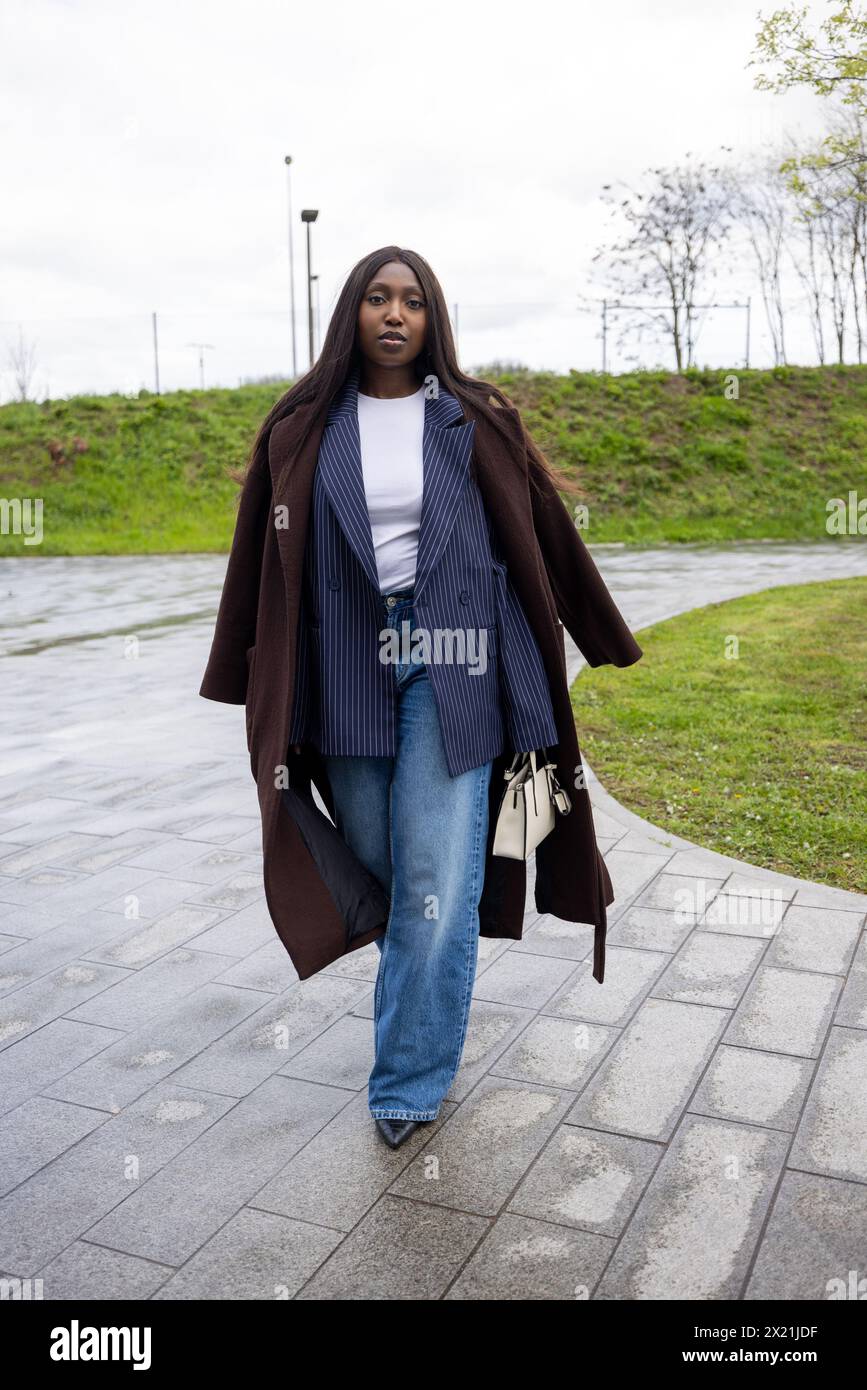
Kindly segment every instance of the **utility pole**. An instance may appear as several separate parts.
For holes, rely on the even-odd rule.
[[[155,392],[158,396],[160,392],[159,366],[158,351],[157,320],[157,314],[154,310],[152,313],[152,325],[154,360],[155,382]]]
[[[200,389],[205,390],[204,375],[204,350],[214,350],[214,345],[203,343],[194,343],[187,344],[198,349],[199,353]]]

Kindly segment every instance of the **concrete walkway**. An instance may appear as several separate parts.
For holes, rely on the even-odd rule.
[[[592,781],[597,827],[615,885],[604,986],[590,977],[591,928],[529,914],[523,942],[483,941],[463,1064],[439,1119],[394,1153],[380,1142],[366,1108],[377,948],[360,951],[300,984],[263,905],[258,809],[239,709],[198,698],[225,557],[171,559],[15,560],[0,562],[5,717],[0,744],[0,1274],[41,1279],[43,1298],[823,1299],[867,1273],[867,898],[759,871],[661,832],[622,808]],[[593,552],[632,627],[769,584],[867,573],[867,546],[851,544]]]

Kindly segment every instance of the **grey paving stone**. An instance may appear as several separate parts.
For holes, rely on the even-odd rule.
[[[317,975],[291,986],[282,996],[269,1000],[264,1006],[177,1071],[174,1079],[192,1087],[238,1097],[246,1095],[284,1065],[337,1019],[350,1010],[369,987],[364,981]]]
[[[72,856],[74,852],[87,848],[92,849],[100,842],[98,837],[86,836],[73,831],[44,841],[14,849],[7,853],[0,853],[0,874],[7,876],[23,876],[35,869],[59,862]]]
[[[280,1074],[291,1076],[357,1091],[366,1085],[374,1060],[374,1048],[373,1031],[369,1021],[345,1014],[280,1069]]]
[[[16,796],[4,797],[4,805],[7,811],[14,808],[20,816],[24,832],[19,838],[26,842],[31,838],[27,832],[33,827],[33,839],[39,839],[38,828],[40,823],[49,821],[56,817],[63,817],[67,824],[80,822],[81,813],[89,810],[88,802],[67,798],[40,796],[33,796],[32,791]],[[54,834],[54,830],[48,830],[46,838]]]
[[[839,977],[762,966],[734,1015],[724,1039],[727,1043],[769,1051],[817,1058],[831,1019],[833,1010],[843,983]]]
[[[64,1014],[71,1015],[76,1006],[105,990],[116,981],[122,982],[129,972],[86,961],[72,962],[5,995],[0,1001],[0,1050],[18,1041],[27,1034]]]
[[[484,1215],[497,1213],[565,1113],[570,1093],[494,1077],[485,1077],[389,1189],[396,1194]]]
[[[783,901],[791,901],[800,880],[756,866],[742,864],[726,879],[725,890],[727,894],[741,894],[751,896],[758,894],[767,896],[771,890],[779,889]]]
[[[19,905],[26,906],[46,901],[58,895],[61,888],[76,884],[81,881],[75,873],[49,867],[33,871],[21,880],[9,877],[0,879],[0,901],[8,905]]]
[[[103,1047],[98,1054],[45,1086],[44,1094],[115,1113],[176,1072],[185,1064],[250,1015],[265,1002],[267,997],[249,990],[235,989],[214,981],[157,1011],[141,1028],[131,1034],[114,1033],[115,1041]]]
[[[613,1242],[604,1237],[507,1213],[498,1219],[446,1294],[444,1299],[471,1301],[512,1300],[588,1300],[611,1253]]]
[[[766,948],[765,944],[752,938],[734,937],[707,932],[695,932],[681,949],[668,968],[652,987],[653,997],[679,1000],[688,1003],[703,1003],[726,1008],[736,1008]]]
[[[542,1008],[574,972],[575,962],[554,957],[507,951],[494,962],[476,979],[472,998],[491,1002],[526,1007]]]
[[[52,1084],[69,1071],[123,1036],[118,1030],[107,1029],[59,1018],[26,1036],[0,1053],[0,1113],[5,1113]]]
[[[99,1220],[193,1140],[233,1104],[226,1098],[195,1093],[167,1084],[151,1091],[140,1102],[106,1121],[74,1147],[51,1162],[0,1201],[0,1268],[19,1276],[32,1275]]]
[[[472,1000],[467,1032],[458,1072],[447,1094],[451,1100],[459,1101],[466,1097],[486,1072],[492,1068],[511,1042],[527,1024],[532,1017],[532,1011],[512,1006],[492,1003],[482,1000]]]
[[[565,1126],[558,1130],[508,1202],[508,1211],[609,1236],[618,1236],[623,1230],[664,1151],[661,1145],[608,1133]]]
[[[102,960],[107,963],[134,969],[141,969],[181,945],[187,944],[220,919],[219,910],[198,908],[184,903],[152,920],[125,924],[126,930],[119,934],[110,942],[88,952],[88,958]]]
[[[363,979],[374,985],[378,974],[380,959],[379,949],[372,942],[370,946],[353,951],[344,956],[339,958],[326,967],[323,973]]]
[[[119,982],[111,985],[76,1008],[64,1010],[70,1018],[132,1032],[144,1026],[155,1013],[169,1006],[173,1000],[186,997],[199,987],[209,982],[226,967],[225,957],[179,947],[139,970],[116,972]],[[93,969],[109,969],[102,965]]]
[[[619,1034],[619,1030],[572,1019],[556,1018],[545,1015],[534,1018],[518,1037],[489,1068],[492,1074],[575,1091],[580,1090]]]
[[[692,845],[687,848],[676,848],[667,866],[667,872],[694,877],[729,878],[736,862],[713,851]]]
[[[203,885],[226,886],[227,882],[234,881],[246,873],[254,878],[258,876],[258,866],[254,856],[237,854],[224,848],[217,847],[208,849],[199,858],[185,864],[183,874],[185,880]]]
[[[58,927],[65,925],[77,915],[62,907],[54,907],[49,901],[41,904],[18,905],[0,904],[0,923],[6,931],[12,930],[24,938],[33,939],[53,931]]]
[[[200,824],[195,831],[188,832],[181,838],[231,847],[232,842],[248,834],[254,835],[254,847],[261,847],[262,839],[261,821],[257,815],[223,815]]]
[[[567,921],[547,915],[537,915],[531,926],[525,927],[523,939],[510,944],[509,952],[518,956],[528,954],[540,956],[551,956],[576,962],[587,958],[593,950],[593,927],[586,925]]]
[[[566,1117],[568,1123],[650,1139],[668,1140],[687,1105],[730,1015],[724,1009],[648,998],[604,1060]]]
[[[733,875],[708,906],[700,921],[700,928],[717,933],[760,938],[767,941],[777,935],[789,902],[783,891],[771,884],[756,884],[751,891]]]
[[[487,1228],[488,1222],[465,1212],[409,1201],[386,1194],[335,1251],[296,1297],[305,1300],[428,1300],[440,1298]]]
[[[47,1300],[147,1300],[173,1272],[171,1267],[144,1260],[78,1239],[37,1273],[43,1282],[43,1297]]]
[[[437,1119],[422,1125],[396,1150],[389,1149],[382,1139],[369,1112],[366,1091],[346,1104],[251,1200],[248,1205],[348,1232],[379,1199],[400,1172],[443,1125],[455,1109],[454,1104],[444,1099]]]
[[[862,913],[804,906],[791,905],[786,912],[780,928],[773,941],[767,964],[834,974],[845,974],[851,963],[861,929]]]
[[[106,943],[114,942],[129,926],[119,915],[98,910],[91,910],[68,920],[33,938],[25,939],[17,950],[0,963],[0,993],[5,993],[19,984],[34,980],[76,960],[99,961]],[[103,964],[117,963],[102,959]]]
[[[222,909],[217,909],[221,914],[220,920],[213,926],[192,939],[189,944],[194,948],[240,958],[244,957],[276,938],[276,930],[271,920],[263,897],[237,912],[227,913]]]
[[[480,936],[478,943],[477,979],[496,960],[515,944],[513,940]]]
[[[636,899],[636,906],[673,912],[682,922],[693,922],[704,913],[723,884],[720,878],[703,875],[692,875],[676,874],[667,870],[658,874]]]
[[[862,933],[836,1013],[836,1022],[850,1027],[867,1028],[867,933]]]
[[[593,977],[590,962],[579,968],[578,972],[546,1006],[546,1014],[620,1026],[631,1017],[669,961],[670,956],[658,952],[609,947],[606,952],[606,978],[602,985]]]
[[[126,861],[137,867],[141,867],[168,874],[182,872],[191,864],[199,864],[208,856],[209,844],[201,838],[168,837],[160,836],[158,843],[150,845],[136,853],[131,853]],[[243,856],[231,851],[232,857],[230,862],[232,868],[245,861]],[[195,881],[201,884],[202,878],[197,875]],[[198,837],[202,828],[195,832]]]
[[[47,903],[51,910],[69,915],[77,915],[91,908],[104,908],[106,904],[119,896],[134,893],[152,876],[148,870],[136,869],[126,865],[117,865],[94,874],[74,875],[64,874],[65,883],[51,890]],[[20,886],[25,887],[28,880],[22,880]]]
[[[792,1131],[797,1125],[803,1101],[815,1071],[815,1062],[797,1057],[723,1045],[718,1048],[690,1107],[690,1111],[751,1124]]]
[[[606,863],[616,896],[614,901],[607,909],[608,922],[612,926],[622,912],[666,864],[670,856],[668,852],[653,853],[623,851],[618,846],[606,856]]]
[[[89,1239],[173,1266],[183,1263],[231,1217],[323,1127],[348,1100],[347,1092],[275,1075],[241,1100],[109,1213],[88,1230]]]
[[[189,900],[207,906],[223,907],[234,912],[261,898],[263,892],[261,871],[237,874]]]
[[[789,1166],[844,1178],[867,1181],[867,1087],[867,1031],[833,1027],[788,1160]]]
[[[675,953],[693,930],[694,920],[681,920],[681,915],[661,909],[633,906],[628,909],[606,936],[606,944]]]
[[[593,1297],[604,1300],[711,1300],[738,1299],[761,1231],[762,1224],[783,1164],[789,1137],[781,1133],[690,1115],[685,1118],[662,1159]]]
[[[269,940],[240,960],[232,960],[219,978],[222,982],[273,994],[282,993],[298,980],[298,976],[284,945],[273,929]]]
[[[287,1300],[295,1295],[344,1237],[340,1232],[292,1220],[266,1212],[245,1208],[237,1213],[154,1294],[154,1300]]]
[[[593,789],[591,789],[591,801],[593,801],[592,813],[594,825],[597,835],[604,835],[620,839],[624,834],[624,828],[620,821],[596,805],[593,796]]]
[[[69,1104],[37,1096],[6,1112],[0,1119],[0,1197],[4,1195],[55,1158],[104,1121],[105,1117],[80,1105]]]
[[[844,890],[817,883],[806,883],[800,882],[796,890],[793,901],[797,905],[810,907],[815,906],[819,907],[848,908],[861,912],[862,916],[867,916],[867,894]]]
[[[63,860],[64,865],[82,872],[94,873],[117,864],[128,863],[133,867],[147,867],[147,865],[137,865],[135,861],[138,855],[145,852],[166,854],[174,842],[172,838],[164,832],[144,829],[137,829],[118,835],[97,837],[87,836],[92,847],[82,849]]]
[[[199,901],[202,886],[181,878],[164,875],[155,875],[149,870],[151,876],[133,893],[126,893],[113,899],[105,904],[104,910],[130,918],[132,913],[140,920],[153,920],[185,904]],[[211,913],[214,921],[225,915],[227,909],[220,907],[200,907],[198,911]]]
[[[785,1171],[751,1276],[743,1296],[747,1300],[851,1300],[864,1299],[865,1253],[867,1246],[867,1186],[806,1173]]]

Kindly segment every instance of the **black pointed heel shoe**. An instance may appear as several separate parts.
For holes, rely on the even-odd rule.
[[[384,1117],[374,1117],[378,1129],[387,1144],[392,1148],[397,1148],[418,1128],[421,1121],[408,1119],[395,1119]]]

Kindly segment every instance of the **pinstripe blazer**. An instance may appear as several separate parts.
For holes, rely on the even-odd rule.
[[[414,626],[446,637],[439,655],[434,644],[426,663],[436,702],[449,774],[453,776],[508,752],[556,745],[558,737],[547,678],[538,646],[499,551],[491,522],[470,468],[475,422],[465,420],[458,400],[440,385],[437,395],[426,395],[423,435],[423,492],[413,596]],[[364,484],[357,410],[359,374],[356,366],[330,408],[320,444],[313,486],[311,523],[306,544],[290,743],[312,742],[322,754],[395,755],[394,665],[379,658],[387,610],[381,593]],[[460,658],[463,640],[474,661]],[[449,633],[458,635],[449,660]]]

